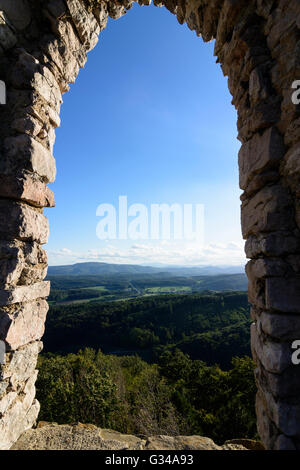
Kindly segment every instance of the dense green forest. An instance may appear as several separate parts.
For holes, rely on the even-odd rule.
[[[107,277],[74,275],[62,276],[56,274],[52,280],[51,302],[44,339],[44,353],[39,359],[38,368],[37,395],[41,405],[40,419],[62,423],[83,422],[143,436],[157,434],[181,435],[198,434],[210,437],[220,444],[228,439],[241,437],[256,438],[254,366],[250,355],[249,334],[250,318],[247,293],[235,291],[201,291],[203,286],[212,285],[225,287],[241,280],[230,276],[210,276],[187,278],[154,273],[149,275]]]
[[[86,349],[77,353],[64,356],[48,355],[40,358],[38,366],[40,370],[37,383],[37,397],[41,404],[40,420],[53,421],[61,424],[74,422],[91,423],[125,433],[130,433],[143,436],[159,434],[176,435],[203,435],[211,437],[220,444],[228,439],[241,437],[256,438],[256,420],[254,407],[255,395],[255,387],[253,377],[253,363],[249,357],[233,359],[231,370],[223,371],[217,366],[209,366],[200,360],[192,360],[180,351],[166,352],[160,357],[157,364],[148,364],[136,356],[122,357],[104,354],[100,351],[96,352],[90,349]]]
[[[247,294],[243,292],[225,293],[150,296],[115,302],[89,302],[84,304],[58,305],[51,306],[47,319],[44,343],[46,352],[67,353],[88,347],[108,353],[123,355],[136,354],[149,362],[154,362],[166,351],[172,352],[176,348],[189,355],[193,359],[199,359],[211,365],[217,363],[224,368],[230,367],[232,357],[250,355],[249,336],[250,317]]]

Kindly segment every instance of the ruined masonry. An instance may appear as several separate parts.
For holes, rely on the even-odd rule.
[[[238,137],[242,144],[239,155],[240,185],[243,190],[241,220],[248,261],[246,269],[249,280],[249,299],[252,305],[252,351],[256,365],[258,430],[266,447],[270,449],[300,449],[300,367],[292,364],[292,342],[300,337],[300,145],[300,106],[292,102],[293,82],[300,79],[300,0],[162,0],[155,0],[156,7],[165,7],[206,42],[216,38],[215,54],[225,76],[238,114]],[[84,67],[88,53],[97,43],[99,35],[106,25],[108,17],[118,19],[132,7],[132,0],[0,0],[0,79],[7,85],[7,105],[1,105],[0,176],[0,338],[6,345],[6,363],[0,370],[0,449],[8,449],[25,430],[33,426],[38,416],[39,405],[35,398],[36,362],[42,347],[41,339],[48,307],[49,282],[43,281],[47,271],[47,255],[41,246],[47,242],[49,227],[42,208],[54,206],[54,197],[47,184],[54,181],[56,172],[53,148],[63,94],[75,80],[80,68]],[[148,5],[151,0],[140,0],[140,4]]]

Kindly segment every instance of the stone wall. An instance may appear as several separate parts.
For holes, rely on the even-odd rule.
[[[300,206],[299,199],[300,165],[300,106],[292,103],[292,83],[300,77],[300,4],[298,0],[166,0],[161,2],[155,1],[156,6],[164,6],[206,41],[216,38],[215,54],[228,80],[228,84],[238,115],[238,137],[242,144],[239,155],[240,185],[243,190],[241,223],[249,262],[246,269],[249,280],[249,298],[252,305],[252,351],[256,364],[258,429],[264,444],[271,449],[300,449],[300,366],[293,366],[291,345],[294,339],[300,339]],[[6,343],[6,363],[0,371],[0,448],[7,449],[17,440],[20,434],[35,423],[40,407],[35,399],[36,359],[42,347],[41,343],[48,306],[49,283],[44,281],[47,269],[47,255],[41,246],[47,242],[49,227],[42,208],[54,206],[54,197],[47,184],[54,181],[56,172],[53,152],[55,129],[60,123],[59,113],[63,94],[75,80],[80,69],[85,65],[88,51],[96,45],[100,32],[105,28],[108,17],[116,19],[125,14],[132,4],[131,0],[0,0],[0,79],[7,84],[7,104],[0,107],[0,339]],[[140,4],[148,5],[151,0],[140,0]]]

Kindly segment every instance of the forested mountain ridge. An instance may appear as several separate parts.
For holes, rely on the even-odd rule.
[[[229,274],[237,274],[244,273],[244,266],[226,266],[222,267],[214,266],[193,266],[189,267],[173,266],[164,266],[160,267],[126,264],[119,264],[99,262],[84,262],[71,265],[49,266],[48,270],[48,274],[52,276],[57,275],[65,276],[68,275],[76,276],[83,275],[108,275],[129,274],[127,275],[139,274],[165,273],[169,275],[181,276]]]

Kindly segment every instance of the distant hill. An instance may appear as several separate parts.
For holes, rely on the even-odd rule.
[[[59,275],[60,276],[80,276],[103,275],[121,275],[148,274],[156,274],[167,273],[174,276],[198,276],[205,275],[238,274],[244,273],[244,266],[231,267],[233,266],[217,267],[212,266],[198,267],[159,267],[123,264],[113,264],[98,262],[86,262],[72,265],[58,266],[49,266],[48,271],[49,276]]]
[[[113,264],[97,262],[86,262],[84,263],[78,263],[73,265],[55,266],[49,266],[48,271],[48,275],[72,275],[76,276],[91,275],[102,275],[125,274],[141,274],[156,273],[161,270],[155,268],[136,265],[118,264]]]

